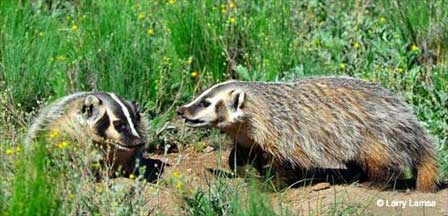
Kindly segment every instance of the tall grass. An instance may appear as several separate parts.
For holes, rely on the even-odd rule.
[[[8,215],[57,215],[62,213],[60,207],[63,199],[59,197],[61,184],[62,183],[58,177],[59,172],[49,167],[49,161],[47,155],[46,149],[44,144],[36,144],[36,147],[32,154],[17,152],[15,169],[14,170],[15,174],[12,180],[12,195],[8,200],[9,205],[7,212]]]
[[[280,213],[276,213],[268,197],[263,194],[255,181],[250,182],[247,190],[241,187],[245,186],[240,184],[236,185],[232,185],[224,182],[224,179],[219,179],[211,183],[204,189],[201,188],[190,196],[185,196],[184,199],[185,207],[184,205],[185,212],[189,215],[199,215],[203,216],[222,215],[254,216],[257,215],[287,215],[286,209],[280,209]]]

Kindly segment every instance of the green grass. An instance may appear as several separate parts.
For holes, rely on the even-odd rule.
[[[152,130],[156,130],[173,116],[173,107],[189,100],[200,90],[214,83],[229,79],[285,81],[316,75],[348,75],[380,83],[406,99],[430,133],[435,137],[442,179],[448,179],[448,45],[448,22],[447,1],[424,1],[400,0],[363,2],[357,0],[345,1],[273,1],[214,1],[210,0],[192,1],[181,0],[157,1],[131,0],[24,1],[2,0],[0,6],[0,157],[2,163],[0,181],[0,210],[8,215],[33,213],[38,207],[42,215],[89,211],[102,214],[108,210],[105,206],[114,204],[117,213],[142,212],[144,200],[138,199],[130,205],[119,196],[139,197],[138,195],[108,190],[104,199],[89,203],[97,193],[93,191],[82,193],[73,202],[66,197],[81,191],[79,187],[88,185],[91,180],[87,175],[77,176],[74,167],[68,167],[67,174],[62,177],[48,171],[41,154],[15,157],[7,152],[21,146],[21,139],[32,114],[43,101],[52,101],[59,97],[77,91],[112,91],[143,104],[144,108],[158,114],[167,113],[154,121]],[[220,212],[222,207],[216,207],[210,191],[199,192],[190,205],[191,211]],[[239,209],[234,209],[231,198],[223,202],[236,212],[247,216],[259,211],[270,213],[271,206],[259,206],[260,199]],[[66,180],[70,186],[68,191],[59,188],[60,182]],[[30,198],[40,194],[49,195],[41,197],[42,204]],[[36,173],[31,178],[24,173]],[[24,201],[30,203],[22,209]],[[61,192],[66,198],[59,199]]]
[[[225,179],[217,179],[219,180],[207,186],[207,191],[203,191],[200,189],[194,193],[191,197],[184,197],[186,205],[184,207],[188,215],[199,215],[204,216],[223,215],[253,216],[258,215],[277,215],[273,207],[266,196],[265,196],[260,192],[261,190],[256,182],[250,182],[246,193],[241,193],[243,189],[241,185],[232,186],[225,182]],[[281,214],[278,215],[287,215],[285,210],[282,210]]]
[[[40,145],[36,143],[37,148],[33,152],[33,154],[25,154],[18,152],[16,156],[16,164],[14,170],[15,174],[12,180],[12,195],[9,201],[10,205],[7,211],[7,215],[54,215],[63,214],[60,211],[60,207],[62,200],[58,195],[60,191],[60,184],[58,176],[58,171],[49,168],[48,160],[45,145]]]

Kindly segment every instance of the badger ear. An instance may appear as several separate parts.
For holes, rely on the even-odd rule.
[[[241,109],[243,106],[245,99],[245,92],[235,90],[231,92],[232,104],[232,109],[236,111]]]
[[[102,102],[97,96],[93,95],[89,95],[85,98],[84,103],[81,109],[81,113],[88,119],[96,119],[97,116],[98,118],[99,111],[99,107],[102,103]]]

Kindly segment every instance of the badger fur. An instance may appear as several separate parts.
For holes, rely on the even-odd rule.
[[[231,81],[217,84],[209,88],[189,103],[178,108],[178,114],[185,119],[187,125],[193,127],[214,127],[231,136],[237,146],[247,149],[259,149],[274,159],[275,164],[309,169],[314,168],[346,168],[354,164],[360,168],[372,182],[387,182],[391,176],[401,176],[408,168],[417,178],[417,190],[424,192],[434,192],[437,187],[437,163],[435,157],[435,150],[430,138],[418,121],[415,115],[405,102],[379,85],[352,78],[338,77],[321,77],[319,78],[309,78],[287,83]]]
[[[147,121],[144,115],[140,111],[137,104],[127,101],[113,93],[101,92],[79,92],[64,97],[45,107],[35,119],[28,131],[24,143],[28,146],[37,139],[44,139],[51,144],[56,133],[59,138],[58,141],[62,139],[71,143],[86,144],[93,143],[100,153],[97,157],[101,161],[95,161],[105,163],[112,166],[112,173],[109,175],[114,175],[120,166],[125,172],[125,174],[130,174],[134,169],[136,155],[141,153],[144,146],[147,140]]]

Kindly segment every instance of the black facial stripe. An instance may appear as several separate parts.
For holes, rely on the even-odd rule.
[[[136,122],[135,122],[138,118],[137,108],[136,105],[132,104],[131,102],[122,100],[124,105],[125,105],[129,112],[131,116],[132,120],[135,126]]]
[[[112,103],[110,107],[110,109],[117,118],[121,120],[129,127],[130,127],[121,105],[116,102],[110,95],[107,95]],[[135,127],[137,127],[136,122],[137,124],[136,119],[138,119],[134,108],[130,105],[128,101],[125,100],[121,97],[117,95],[116,94],[117,97],[120,101],[127,109],[131,117],[131,121],[132,120]]]
[[[128,139],[124,137],[134,136],[132,130],[134,129],[132,129],[127,117],[126,117],[124,108],[126,108],[129,113],[130,117],[130,121],[132,121],[133,127],[138,135],[141,132],[136,128],[139,128],[140,121],[134,108],[133,104],[125,100],[121,97],[115,94],[115,98],[111,96],[113,95],[108,94],[107,93],[107,97],[111,99],[109,100],[108,101],[108,107],[109,109],[117,120],[115,121],[120,121],[121,123],[125,125],[125,127],[121,129],[116,128],[114,127],[121,135],[126,140]]]
[[[216,112],[218,116],[217,118],[217,122],[221,122],[225,121],[225,114],[227,110],[226,111],[226,107],[223,101],[221,100],[217,102],[215,106],[215,112]]]
[[[99,119],[95,127],[97,135],[102,136],[100,137],[106,138],[106,131],[107,129],[110,125],[110,120],[108,115],[106,111],[103,116]]]

